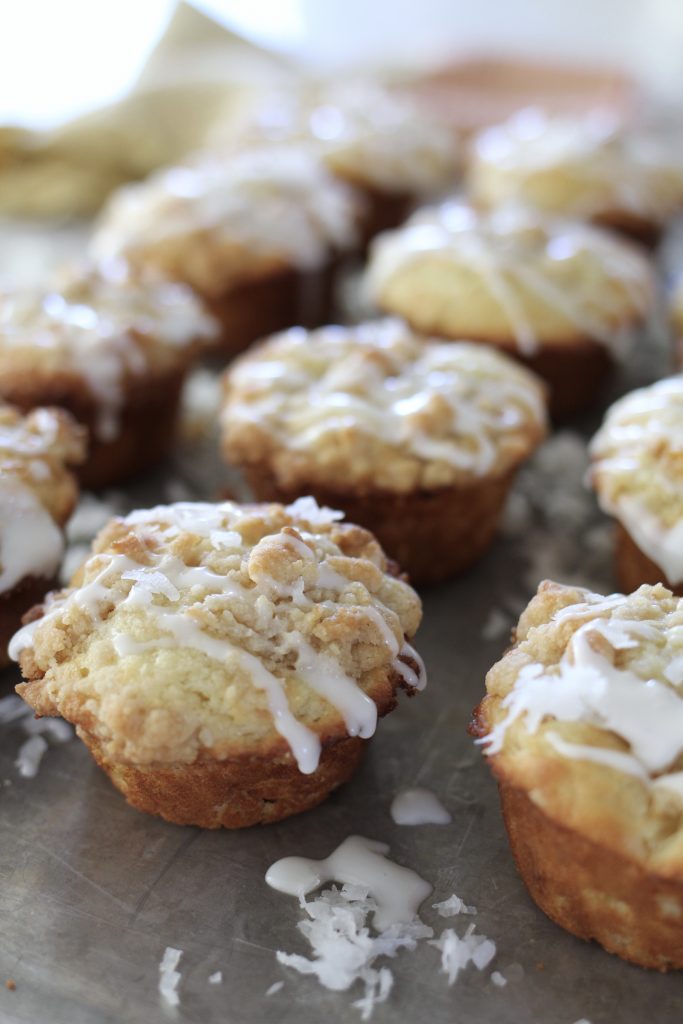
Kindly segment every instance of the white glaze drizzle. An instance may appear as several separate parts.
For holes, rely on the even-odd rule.
[[[192,165],[167,169],[154,174],[143,183],[120,189],[105,211],[91,245],[95,258],[124,257],[127,250],[208,231],[223,239],[254,248],[256,252],[283,256],[304,269],[315,269],[329,258],[331,248],[345,250],[356,243],[358,202],[350,189],[330,176],[318,158],[302,145],[251,149],[222,158],[202,153]]]
[[[489,756],[501,751],[507,729],[523,716],[526,729],[533,734],[546,719],[568,722],[586,722],[617,736],[628,744],[629,752],[591,745],[569,743],[555,732],[545,732],[549,743],[565,756],[591,760],[647,781],[654,776],[662,777],[683,753],[683,699],[678,691],[654,678],[644,678],[631,669],[618,667],[603,652],[605,643],[615,652],[636,648],[645,639],[664,638],[662,623],[632,620],[623,609],[629,599],[621,595],[614,596],[565,607],[555,615],[553,621],[559,622],[590,617],[573,634],[555,671],[546,671],[541,663],[531,663],[522,667],[512,689],[501,702],[508,713],[482,741]],[[593,618],[606,613],[609,618]]]
[[[153,345],[181,349],[202,338],[211,338],[216,332],[216,325],[204,312],[190,291],[181,285],[166,283],[141,286],[122,276],[120,268],[112,263],[108,270],[94,271],[55,282],[55,291],[28,290],[0,295],[0,360],[13,361],[20,350],[26,350],[37,360],[44,351],[46,360],[59,358],[59,367],[80,375],[98,403],[97,433],[100,440],[109,441],[118,435],[120,410],[124,399],[124,377],[144,375],[150,359],[136,337],[148,338]]]
[[[622,322],[615,327],[615,315],[621,307],[620,296],[609,297],[607,288],[596,293],[592,275],[578,277],[572,288],[555,283],[544,269],[584,251],[598,260],[606,278],[620,282],[639,317],[644,318],[652,308],[654,288],[652,275],[646,260],[639,252],[607,233],[580,223],[544,218],[519,208],[503,208],[490,213],[479,213],[455,201],[418,211],[402,228],[381,235],[374,241],[364,286],[373,301],[380,300],[385,286],[400,268],[431,255],[442,261],[475,270],[506,318],[520,352],[529,356],[538,351],[539,340],[517,296],[525,290],[562,315],[578,332],[604,344],[616,355],[625,355],[630,337]]]
[[[64,542],[61,531],[33,491],[14,476],[0,477],[0,594],[8,591],[25,578],[32,576],[50,578],[55,575],[63,554]]]
[[[396,923],[413,921],[420,905],[432,891],[431,885],[410,869],[401,866],[388,859],[389,848],[387,844],[359,836],[349,836],[324,860],[314,860],[302,857],[286,857],[273,864],[266,873],[265,880],[272,888],[301,899],[324,884],[334,881],[362,887],[377,901],[377,909],[374,916],[374,927],[380,931]]]
[[[271,340],[254,359],[245,358],[230,372],[232,394],[222,413],[227,437],[242,424],[258,423],[292,451],[306,451],[338,435],[344,437],[358,430],[363,437],[376,438],[402,455],[410,455],[423,462],[441,462],[477,476],[487,473],[497,461],[501,441],[532,424],[545,424],[545,399],[533,379],[483,346],[419,340],[397,320],[387,319],[347,328],[331,326],[310,333],[297,327]]]
[[[420,786],[400,791],[393,799],[390,810],[393,821],[398,825],[415,826],[430,824],[444,825],[450,823],[452,819],[450,813],[441,803],[434,793]]]
[[[593,461],[590,477],[602,509],[622,523],[637,545],[662,571],[669,583],[676,586],[683,581],[683,477],[676,475],[670,460],[683,452],[683,376],[675,376],[635,391],[616,402],[609,410],[602,426],[591,442],[590,451]],[[660,510],[665,504],[680,511],[678,520],[670,524],[663,520]]]
[[[257,578],[253,592],[238,581],[215,572],[203,565],[188,566],[176,556],[147,551],[145,566],[124,554],[101,554],[96,557],[102,566],[90,582],[53,600],[42,617],[17,632],[10,643],[10,656],[16,660],[33,642],[34,633],[44,622],[67,617],[72,604],[96,621],[114,607],[140,609],[161,635],[141,642],[120,631],[113,634],[112,643],[119,657],[133,657],[148,650],[173,647],[191,647],[222,663],[236,663],[258,689],[264,690],[274,726],[287,742],[302,774],[316,771],[321,751],[319,736],[296,718],[289,707],[285,687],[287,673],[282,679],[267,668],[261,659],[227,640],[210,635],[186,610],[177,611],[183,593],[196,588],[206,606],[218,601],[216,608],[229,608],[232,598],[255,600],[273,590]],[[319,652],[296,630],[284,634],[279,649],[281,654],[295,653],[294,674],[331,704],[342,715],[349,736],[372,737],[377,723],[377,705],[327,652]],[[130,526],[157,531],[167,542],[187,531],[210,539],[218,548],[225,539],[227,552],[235,549],[242,538],[236,531],[223,528],[227,512],[236,520],[250,512],[230,503],[215,506],[190,503],[133,512],[124,521]],[[369,604],[363,611],[366,621],[371,622],[395,659],[401,656],[399,644],[379,610]],[[351,582],[322,563],[318,568],[316,586],[341,591]],[[266,535],[260,543],[280,542],[308,558],[315,557],[307,544],[290,533]],[[329,510],[314,508],[309,502],[298,506],[325,517]],[[419,655],[408,645],[405,653],[419,664]],[[424,685],[422,668],[415,689]]]
[[[373,83],[355,81],[324,88],[311,98],[309,94],[281,92],[259,99],[258,105],[236,129],[230,124],[231,132],[219,125],[212,140],[213,145],[255,143],[277,144],[308,141],[325,158],[333,171],[353,173],[354,180],[372,184],[387,192],[442,192],[454,183],[459,146],[453,130],[426,115],[424,110],[408,100]]]
[[[526,183],[538,173],[547,184],[547,174],[556,172],[563,180],[568,174],[582,184],[567,198],[566,188],[560,191],[564,211],[575,216],[589,216],[605,211],[607,202],[615,210],[624,209],[643,216],[662,217],[680,205],[683,192],[683,166],[679,156],[674,157],[661,143],[641,134],[620,132],[614,117],[607,112],[598,110],[585,118],[549,117],[537,108],[524,108],[500,125],[485,129],[476,139],[474,145],[475,162],[471,178],[475,196],[488,204],[495,200],[496,205],[512,200],[534,202],[533,181],[527,192]]]

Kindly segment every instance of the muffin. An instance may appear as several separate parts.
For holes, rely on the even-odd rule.
[[[453,190],[459,171],[459,145],[456,133],[409,99],[390,92],[374,82],[354,81],[349,83],[320,86],[297,91],[282,92],[262,98],[240,125],[218,126],[211,141],[218,148],[243,146],[247,144],[304,144],[318,154],[333,175],[361,192],[365,199],[363,230],[365,239],[403,222],[417,201]]]
[[[24,416],[15,408],[0,403],[0,668],[8,664],[7,646],[11,636],[19,626],[24,612],[43,597],[54,582],[64,549],[62,528],[70,516],[78,496],[78,486],[68,467],[77,464],[85,456],[85,433],[63,410],[39,408]]]
[[[174,822],[210,828],[237,827],[277,820],[313,807],[353,774],[379,718],[394,707],[399,686],[411,693],[425,685],[423,663],[408,641],[419,625],[421,610],[417,594],[393,572],[376,540],[360,527],[339,522],[342,514],[319,507],[309,497],[292,506],[185,503],[135,512],[109,523],[94,542],[92,554],[65,591],[51,596],[13,640],[9,652],[19,661],[26,681],[16,689],[39,715],[61,715],[76,726],[77,733],[132,806]]]
[[[601,230],[575,223],[546,220],[532,212],[509,208],[488,214],[454,201],[443,205],[418,211],[403,228],[379,236],[372,245],[365,285],[369,298],[383,311],[404,318],[414,330],[454,340],[467,339],[492,345],[515,357],[537,373],[549,384],[551,413],[555,419],[564,419],[591,405],[616,358],[628,351],[628,343],[654,304],[654,284],[649,262],[633,247]]]
[[[683,603],[661,585],[640,587],[634,594],[608,597],[546,581],[520,618],[514,647],[490,670],[486,681],[487,695],[477,710],[472,730],[480,737],[498,785],[509,838],[518,869],[533,899],[555,922],[582,939],[598,941],[605,949],[644,967],[660,969],[683,968],[683,675]]]
[[[44,404],[64,407],[89,430],[90,444],[88,457],[78,471],[82,485],[93,488],[109,486],[148,468],[166,455],[172,443],[182,387],[199,339],[211,337],[215,326],[186,288],[172,284],[140,285],[130,280],[124,267],[111,265],[105,269],[95,267],[63,273],[44,290],[20,289],[0,291],[0,397],[26,411]]]
[[[548,214],[589,220],[618,231],[649,246],[656,244],[667,222],[683,208],[683,164],[674,160],[655,139],[621,129],[613,117],[598,113],[584,118],[548,117],[538,110],[526,108],[503,124],[485,130],[474,140],[467,178],[468,194],[474,203],[486,208],[493,208],[508,202],[521,203]]]
[[[675,349],[675,363],[678,368],[683,367],[683,276],[680,276],[677,281],[669,300],[669,314],[671,329],[673,333]]]
[[[591,442],[590,451],[592,461],[589,477],[602,509],[617,521],[616,568],[620,587],[629,592],[642,584],[662,582],[676,593],[683,593],[683,376],[675,376],[629,394],[615,403],[608,411],[602,426]]]
[[[297,324],[316,325],[328,318],[338,256],[356,244],[361,213],[358,196],[328,173],[318,158],[304,147],[283,147],[246,150],[225,158],[199,157],[188,166],[170,168],[117,192],[103,212],[90,246],[97,259],[123,255],[140,275],[162,277],[190,285],[222,326],[215,349],[229,356],[265,334]]]
[[[436,582],[463,570],[477,560],[491,544],[502,508],[518,467],[538,445],[545,433],[545,399],[543,386],[529,372],[491,349],[463,342],[455,344],[423,339],[397,320],[385,320],[348,327],[327,327],[311,333],[296,328],[266,341],[243,356],[226,372],[221,415],[225,459],[242,468],[257,499],[289,501],[304,493],[344,510],[349,518],[374,532],[387,553],[398,561],[416,583]]]

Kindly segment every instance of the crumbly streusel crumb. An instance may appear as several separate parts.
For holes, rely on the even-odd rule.
[[[395,683],[387,689],[389,677],[396,673],[412,686],[417,684],[417,656],[403,644],[416,631],[421,615],[419,598],[407,584],[389,574],[385,556],[370,533],[359,527],[339,522],[340,514],[319,508],[312,499],[301,499],[292,506],[182,503],[135,513],[109,523],[95,541],[92,556],[78,572],[71,587],[47,601],[44,615],[15,638],[12,651],[30,682],[19,689],[40,714],[59,714],[97,737],[108,757],[131,763],[191,762],[200,757],[224,758],[275,746],[280,732],[298,758],[308,757],[300,726],[315,739],[348,731],[362,735],[380,700],[390,707]]]

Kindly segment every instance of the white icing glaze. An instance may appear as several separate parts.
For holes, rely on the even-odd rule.
[[[231,396],[223,411],[223,422],[228,438],[243,425],[256,423],[292,451],[309,451],[354,433],[377,439],[402,456],[409,455],[423,463],[442,462],[455,469],[481,476],[497,463],[501,441],[531,424],[545,424],[545,400],[534,380],[482,345],[419,340],[398,320],[380,320],[348,328],[330,326],[311,333],[297,327],[273,339],[253,358],[244,358],[230,373]]]
[[[203,311],[189,290],[180,285],[165,283],[140,285],[122,276],[118,266],[111,263],[110,268],[67,278],[54,284],[60,290],[46,291],[29,290],[0,294],[0,367],[5,359],[11,363],[24,351],[37,361],[41,356],[58,370],[63,368],[82,377],[99,406],[96,428],[100,440],[109,441],[118,435],[120,410],[124,397],[124,378],[144,375],[150,362],[145,350],[136,339],[139,334],[153,345],[181,349],[202,338],[211,338],[216,332],[216,325]]]
[[[404,641],[398,655],[392,663],[392,667],[400,674],[406,686],[417,691],[421,691],[425,688],[427,680],[427,674],[424,662],[420,655],[408,641]],[[417,671],[406,663],[405,659],[412,660],[417,667]]]
[[[284,683],[290,672],[330,703],[341,714],[349,735],[367,738],[374,734],[378,717],[376,704],[343,669],[331,654],[315,650],[300,632],[277,627],[277,605],[272,605],[273,635],[282,634],[276,645],[280,655],[294,655],[294,667],[279,678],[260,659],[227,639],[211,636],[183,606],[183,594],[193,593],[208,607],[229,612],[231,599],[255,601],[273,594],[272,580],[250,572],[255,586],[251,591],[238,581],[215,572],[205,565],[188,566],[176,556],[147,550],[145,565],[123,554],[98,554],[92,562],[100,570],[90,581],[52,601],[43,617],[17,631],[10,644],[10,657],[16,660],[33,642],[34,633],[44,622],[68,616],[72,604],[97,621],[114,607],[140,610],[157,635],[141,643],[123,632],[113,632],[113,647],[120,658],[134,657],[148,650],[173,647],[194,649],[223,664],[236,664],[258,689],[264,691],[275,728],[287,742],[302,774],[312,773],[318,766],[321,750],[319,736],[295,717],[288,704]],[[214,548],[232,553],[242,541],[237,531],[225,528],[226,517],[233,523],[250,514],[249,508],[227,503],[220,505],[185,503],[133,512],[124,521],[145,536],[148,531],[167,542],[187,531],[210,540]],[[371,605],[362,608],[367,621],[372,623],[397,663],[415,677],[414,689],[424,686],[424,667],[418,674],[398,660],[404,654],[421,666],[419,656],[407,643],[402,649],[379,610]],[[351,582],[322,562],[318,566],[316,586],[338,593],[349,587]],[[314,554],[305,542],[288,533],[267,534],[258,544],[282,543],[310,561]],[[310,504],[311,499],[297,507],[310,511],[311,517],[337,514]],[[277,593],[277,597],[300,597],[307,605],[312,603],[303,593],[303,578],[297,595]],[[250,564],[259,546],[251,548]]]
[[[604,642],[615,652],[637,648],[643,639],[665,643],[664,627],[660,621],[640,621],[628,617],[627,598],[620,594],[566,607],[553,617],[556,622],[587,618],[572,636],[555,670],[546,671],[539,662],[523,665],[513,687],[501,703],[508,713],[482,741],[489,756],[498,753],[502,748],[506,732],[513,723],[523,717],[526,729],[533,734],[546,719],[568,722],[586,722],[617,736],[628,744],[629,752],[591,745],[569,743],[556,733],[546,732],[548,741],[564,756],[591,760],[647,781],[654,776],[662,778],[683,753],[683,695],[674,687],[637,674],[632,668],[618,668],[604,652]],[[593,618],[604,613],[607,618]]]
[[[0,477],[0,593],[7,592],[23,579],[30,576],[50,578],[55,575],[63,554],[64,544],[62,532],[32,490],[14,476]]]
[[[357,206],[353,192],[330,176],[318,159],[304,147],[289,146],[246,150],[222,159],[203,155],[191,166],[169,168],[150,177],[146,182],[120,189],[110,203],[92,240],[92,251],[97,259],[125,255],[126,251],[208,231],[220,239],[253,248],[257,252],[284,257],[303,269],[316,269],[328,259],[331,249],[345,250],[355,243]]]
[[[225,142],[273,143],[307,142],[321,154],[333,171],[389,192],[416,192],[424,194],[452,187],[456,174],[458,144],[453,130],[433,119],[407,99],[388,92],[376,84],[356,80],[325,88],[314,95],[279,92],[275,95],[259,99],[258,106],[241,125],[227,135],[220,125],[212,142],[220,145]]]
[[[543,202],[548,187],[548,174],[556,173],[560,176],[559,195],[568,214],[588,216],[613,210],[627,210],[637,215],[663,217],[679,205],[683,194],[683,161],[660,141],[642,134],[620,132],[616,121],[608,112],[598,110],[585,118],[549,117],[537,108],[527,108],[518,112],[503,124],[486,129],[476,139],[474,145],[475,164],[472,179],[476,195],[481,174],[482,197],[489,203],[495,195],[497,203],[516,198],[534,199],[533,183],[527,193],[524,183],[538,174],[547,188],[538,190]],[[567,176],[583,185],[567,192],[563,179]]]
[[[301,898],[328,882],[334,881],[362,887],[377,901],[377,908],[374,918],[374,925],[379,931],[395,923],[411,921],[416,915],[420,905],[432,891],[432,887],[412,870],[400,866],[387,858],[389,851],[387,844],[357,836],[350,836],[328,857],[320,861],[301,857],[289,857],[279,860],[269,868],[265,876],[267,884],[279,891]]]
[[[392,801],[390,812],[393,820],[397,825],[416,826],[430,824],[444,825],[450,823],[452,819],[450,813],[441,803],[434,793],[427,789],[420,787],[416,787],[400,791]]]
[[[617,355],[625,353],[630,336],[623,329],[614,327],[615,314],[622,308],[623,297],[604,289],[596,293],[593,275],[579,274],[571,289],[553,284],[548,271],[556,261],[571,259],[583,251],[590,252],[609,278],[622,283],[641,318],[652,309],[653,279],[646,260],[639,252],[609,234],[579,223],[546,219],[519,207],[506,207],[484,214],[455,201],[417,211],[403,227],[379,236],[373,244],[364,287],[374,301],[380,300],[385,285],[401,268],[430,254],[446,263],[476,271],[505,316],[520,353],[532,356],[540,345],[533,326],[526,318],[517,293],[525,290],[567,319],[580,333],[601,342]]]
[[[590,450],[593,460],[591,476],[601,508],[622,523],[637,545],[661,570],[669,583],[677,585],[683,581],[683,476],[677,476],[675,460],[683,451],[683,376],[675,376],[635,391],[616,402],[609,410],[602,426],[591,442]],[[666,522],[661,511],[667,505],[667,518],[671,519],[670,508],[678,511],[679,519]]]

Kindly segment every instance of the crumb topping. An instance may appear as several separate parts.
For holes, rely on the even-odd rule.
[[[544,390],[534,376],[514,362],[483,346],[424,340],[395,320],[384,320],[348,327],[327,327],[311,332],[296,328],[272,338],[237,361],[226,374],[222,422],[226,457],[240,464],[268,460],[282,485],[290,485],[313,478],[332,486],[340,480],[405,492],[416,487],[434,488],[486,475],[505,473],[529,454],[545,433]]]
[[[675,376],[635,391],[616,402],[608,411],[603,424],[591,443],[592,464],[590,477],[602,509],[621,521],[638,545],[663,571],[672,585],[683,581],[683,376]]]
[[[591,828],[603,829],[599,815],[607,816],[613,834],[636,832],[635,819],[645,821],[638,842],[657,845],[670,839],[672,818],[683,828],[683,601],[662,586],[642,586],[631,595],[602,595],[553,583],[544,583],[520,619],[515,646],[491,670],[487,678],[487,697],[483,707],[485,751],[530,788],[537,802],[568,815],[585,815],[587,806],[598,808]],[[624,787],[624,800],[615,798],[615,785]],[[598,805],[603,797],[613,804],[606,809]]]
[[[68,272],[53,282],[49,290],[25,290],[0,293],[0,380],[7,382],[26,380],[29,388],[36,377],[53,379],[66,373],[81,379],[102,407],[98,433],[106,440],[115,435],[118,413],[123,400],[124,382],[128,379],[181,366],[188,362],[194,343],[214,335],[216,327],[186,287],[170,283],[140,284],[129,277],[124,264],[111,264],[107,267]]]
[[[385,556],[370,533],[338,521],[342,516],[306,498],[290,506],[184,503],[142,511],[111,521],[95,541],[92,554],[68,589],[50,598],[40,618],[21,629],[9,648],[29,681],[18,689],[39,714],[59,714],[97,737],[109,757],[130,763],[190,762],[203,757],[223,758],[289,747],[302,772],[315,771],[323,740],[337,734],[371,736],[379,711],[391,708],[397,677],[410,691],[423,685],[421,659],[408,643],[421,617],[420,599],[408,585],[388,574]]]
[[[484,130],[474,141],[469,183],[474,200],[492,207],[510,201],[521,202],[549,212],[583,217],[622,211],[638,216],[663,220],[683,204],[683,166],[668,154],[662,144],[641,134],[621,132],[613,119],[600,113],[584,118],[548,117],[537,109],[525,109],[503,124]]]
[[[401,228],[381,235],[373,242],[365,286],[376,304],[386,312],[402,316],[417,330],[456,339],[463,338],[509,343],[524,355],[533,355],[543,342],[566,342],[586,337],[602,343],[618,356],[627,350],[631,329],[651,311],[654,294],[653,276],[647,259],[629,243],[596,228],[577,223],[548,220],[530,211],[509,207],[485,214],[456,201],[420,210]]]
[[[183,280],[205,295],[221,294],[228,284],[246,282],[258,275],[292,265],[309,270],[322,266],[333,253],[355,245],[359,214],[358,201],[351,190],[328,173],[319,159],[303,146],[252,149],[222,157],[200,153],[193,162],[156,173],[144,182],[119,190],[106,207],[92,241],[92,251],[98,258],[124,255],[134,266],[144,269],[155,267],[171,280]]]
[[[355,81],[332,87],[303,91],[281,92],[259,100],[256,107],[237,128],[222,128],[212,141],[214,145],[308,143],[321,157],[332,173],[347,180],[390,192],[413,191],[424,194],[452,186],[456,175],[459,147],[453,130],[435,120],[408,99],[394,94],[374,83]]]

